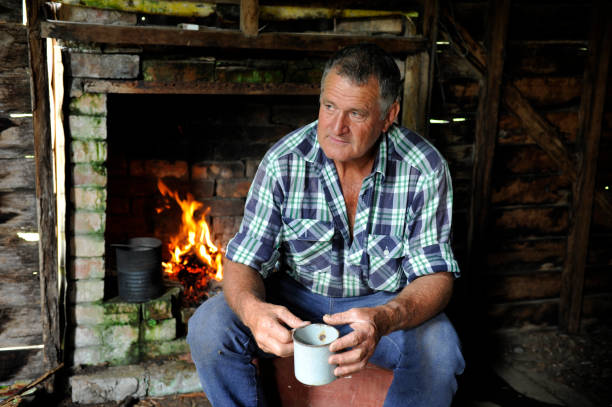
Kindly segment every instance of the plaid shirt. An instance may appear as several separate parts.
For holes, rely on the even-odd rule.
[[[449,242],[452,208],[452,187],[448,166],[437,150],[423,138],[408,130],[394,125],[382,136],[372,173],[364,179],[360,192],[351,240],[346,209],[334,163],[322,151],[316,137],[317,121],[287,135],[272,147],[262,160],[248,194],[241,229],[228,244],[226,255],[228,259],[252,267],[265,277],[275,270],[284,271],[315,293],[335,297],[359,296],[382,290],[395,293],[419,276],[442,271],[460,274]]]

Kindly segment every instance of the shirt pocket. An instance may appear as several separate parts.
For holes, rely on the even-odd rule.
[[[369,275],[376,274],[385,279],[398,272],[401,266],[404,255],[404,245],[402,237],[390,235],[368,235],[367,250],[369,265]]]
[[[331,257],[332,241],[334,234],[334,227],[332,222],[327,222],[314,219],[295,219],[283,218],[283,237],[288,247],[286,254],[286,258],[289,265],[293,267],[298,271],[304,270],[311,271],[318,271],[329,270],[331,263]]]

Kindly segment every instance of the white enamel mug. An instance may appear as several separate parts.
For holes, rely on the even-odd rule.
[[[332,353],[329,349],[329,345],[339,337],[339,331],[334,327],[324,324],[312,324],[300,328],[294,329],[292,333],[294,346],[294,371],[296,379],[305,385],[324,385],[332,382],[336,377],[333,373],[336,366],[328,363],[328,358]]]

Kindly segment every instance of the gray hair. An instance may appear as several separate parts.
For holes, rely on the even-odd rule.
[[[325,79],[333,67],[337,74],[346,78],[358,85],[365,85],[372,76],[378,81],[379,87],[379,102],[383,117],[387,114],[392,104],[399,98],[402,85],[401,80],[401,76],[397,65],[392,57],[385,51],[377,45],[368,43],[349,46],[344,48],[335,53],[327,62],[325,66],[321,81],[321,93],[323,93]]]

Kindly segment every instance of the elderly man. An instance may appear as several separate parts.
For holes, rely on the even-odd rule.
[[[266,404],[253,358],[265,355],[290,356],[293,352],[291,329],[314,321],[337,326],[342,336],[331,344],[330,364],[338,365],[333,374],[340,377],[359,371],[369,362],[393,371],[393,380],[385,400],[385,406],[449,406],[457,387],[456,376],[463,371],[464,363],[456,333],[443,311],[451,296],[454,278],[460,273],[449,242],[452,206],[451,181],[447,164],[436,149],[417,134],[393,124],[399,112],[400,73],[392,57],[375,45],[363,44],[342,49],[327,62],[322,79],[318,120],[285,136],[270,149],[261,162],[247,198],[244,217],[238,234],[228,243],[224,273],[224,293],[203,303],[190,320],[188,342],[205,392],[214,406],[261,406]]]

